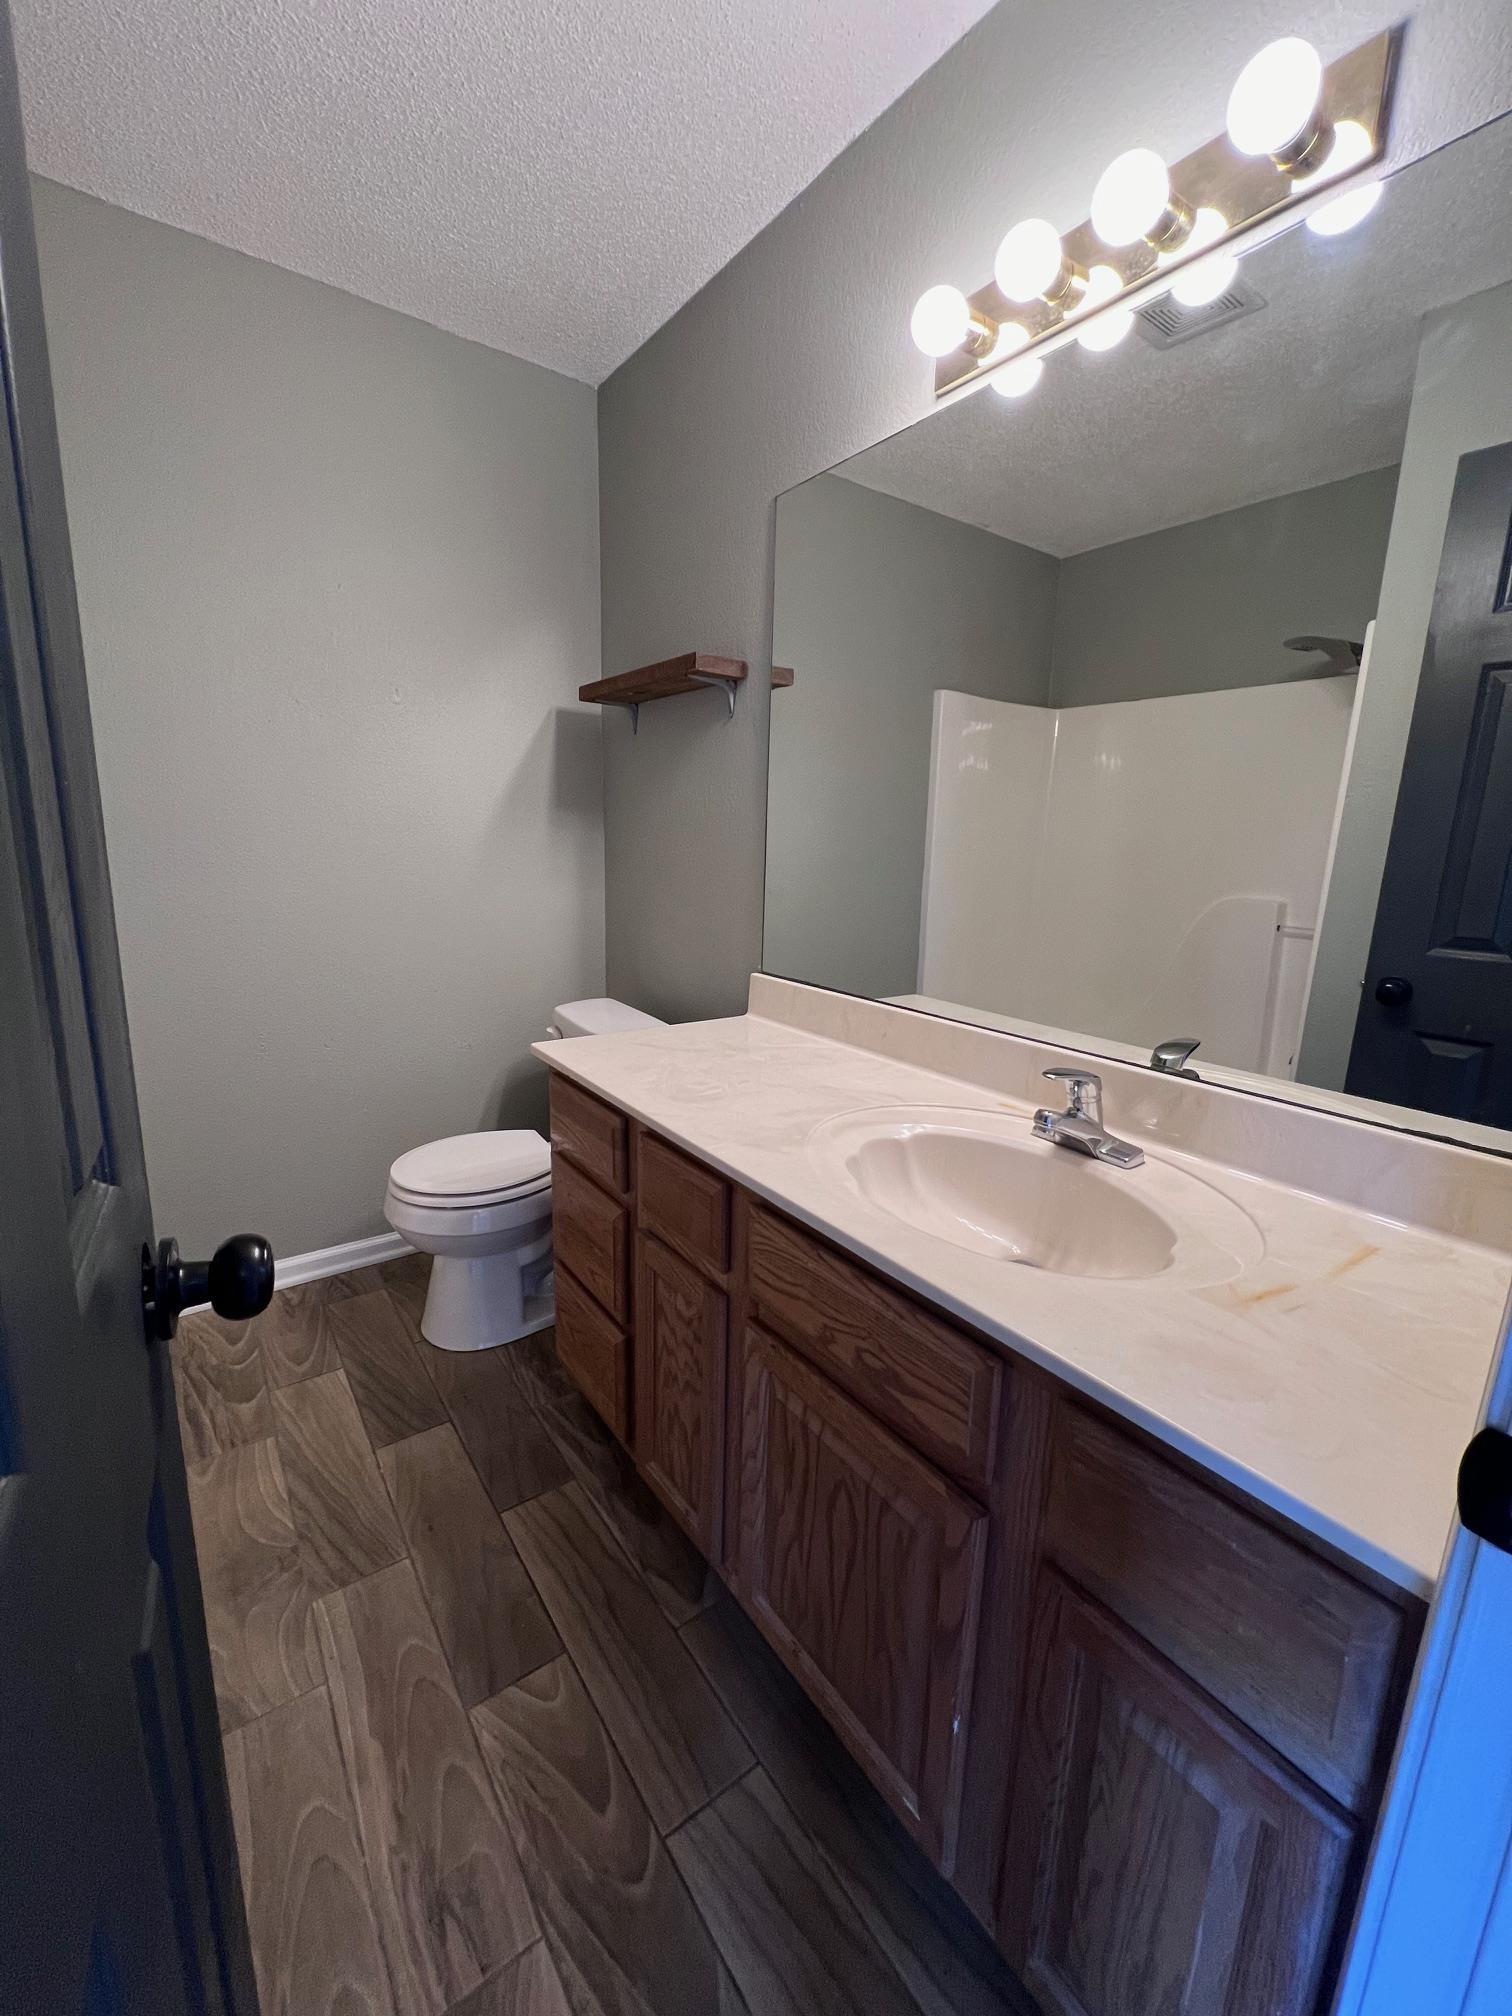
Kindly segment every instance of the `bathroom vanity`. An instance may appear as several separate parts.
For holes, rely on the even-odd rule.
[[[1409,1229],[1154,1142],[1183,1136],[1179,1109],[1256,1103],[1172,1082],[1109,1112],[1141,1133],[1146,1170],[1115,1172],[1029,1138],[1037,1046],[973,1029],[955,1039],[1023,1077],[1027,1103],[882,1053],[930,1025],[879,1005],[843,1004],[886,1034],[872,1050],[760,1017],[550,1046],[559,1351],[568,1370],[924,1849],[995,1936],[1047,2010],[1081,2016],[1137,2009],[1311,2012],[1322,2006],[1348,1923],[1452,1500],[1452,1453],[1472,1419],[1508,1271],[1505,1255],[1447,1228]],[[1062,1186],[1045,1226],[1091,1227],[1091,1243],[1008,1258],[990,1208],[972,1212],[973,1156],[990,1190]],[[1374,1378],[1355,1349],[1409,1279],[1437,1350],[1430,1380],[1406,1378],[1399,1344]],[[1453,1222],[1504,1214],[1506,1198],[1476,1198],[1461,1151],[1376,1137],[1394,1152],[1451,1158],[1435,1194]],[[1355,1389],[1352,1419],[1341,1413],[1328,1362]],[[785,1003],[837,999],[758,980]],[[942,1142],[944,1179],[916,1159]],[[1294,1408],[1298,1426],[1289,1466],[1283,1418]]]

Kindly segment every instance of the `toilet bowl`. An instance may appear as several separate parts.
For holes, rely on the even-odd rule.
[[[552,1324],[550,1147],[543,1137],[532,1130],[502,1130],[446,1138],[402,1154],[391,1167],[384,1208],[389,1225],[415,1249],[433,1256],[421,1333],[438,1348],[456,1351],[479,1350],[513,1341]]]
[[[445,1138],[406,1152],[391,1167],[384,1207],[386,1221],[413,1249],[434,1256],[420,1329],[432,1345],[452,1351],[480,1350],[511,1342],[553,1324],[555,1313],[551,1265],[551,1150],[545,1138],[531,1130],[497,1130]],[[552,1038],[598,1035],[662,1026],[657,1019],[613,999],[598,998],[559,1004],[547,1032]]]

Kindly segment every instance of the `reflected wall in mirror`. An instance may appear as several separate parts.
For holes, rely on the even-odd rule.
[[[1156,301],[1117,351],[1061,350],[1026,399],[978,390],[777,500],[774,655],[797,675],[771,722],[764,966],[771,972],[1143,1062],[1166,1039],[1198,1038],[1197,1072],[1512,1151],[1512,795],[1512,286],[1512,117],[1399,172],[1354,234],[1328,240],[1301,227],[1249,253],[1229,294],[1202,311]]]

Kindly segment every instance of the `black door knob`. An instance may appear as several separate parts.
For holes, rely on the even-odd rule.
[[[1464,1451],[1458,1475],[1457,1499],[1460,1519],[1469,1531],[1505,1552],[1512,1553],[1512,1436],[1489,1426],[1479,1432]]]
[[[1388,976],[1378,981],[1374,991],[1376,1001],[1384,1007],[1394,1008],[1406,1005],[1413,997],[1413,984],[1405,978]]]
[[[142,1292],[144,1319],[149,1339],[168,1341],[175,1334],[180,1314],[186,1308],[208,1302],[218,1315],[234,1320],[249,1320],[268,1308],[274,1288],[274,1256],[267,1240],[258,1235],[240,1234],[220,1244],[210,1262],[184,1262],[180,1257],[177,1242],[169,1237],[159,1241],[155,1256],[146,1246],[142,1252]]]

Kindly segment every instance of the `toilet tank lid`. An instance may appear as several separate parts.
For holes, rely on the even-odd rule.
[[[534,1130],[494,1130],[444,1138],[403,1153],[391,1166],[390,1181],[395,1187],[412,1195],[440,1198],[504,1193],[549,1175],[551,1163],[549,1143]]]
[[[644,1028],[666,1026],[660,1019],[613,998],[599,997],[560,1004],[554,1009],[553,1022],[565,1037],[618,1033]]]

